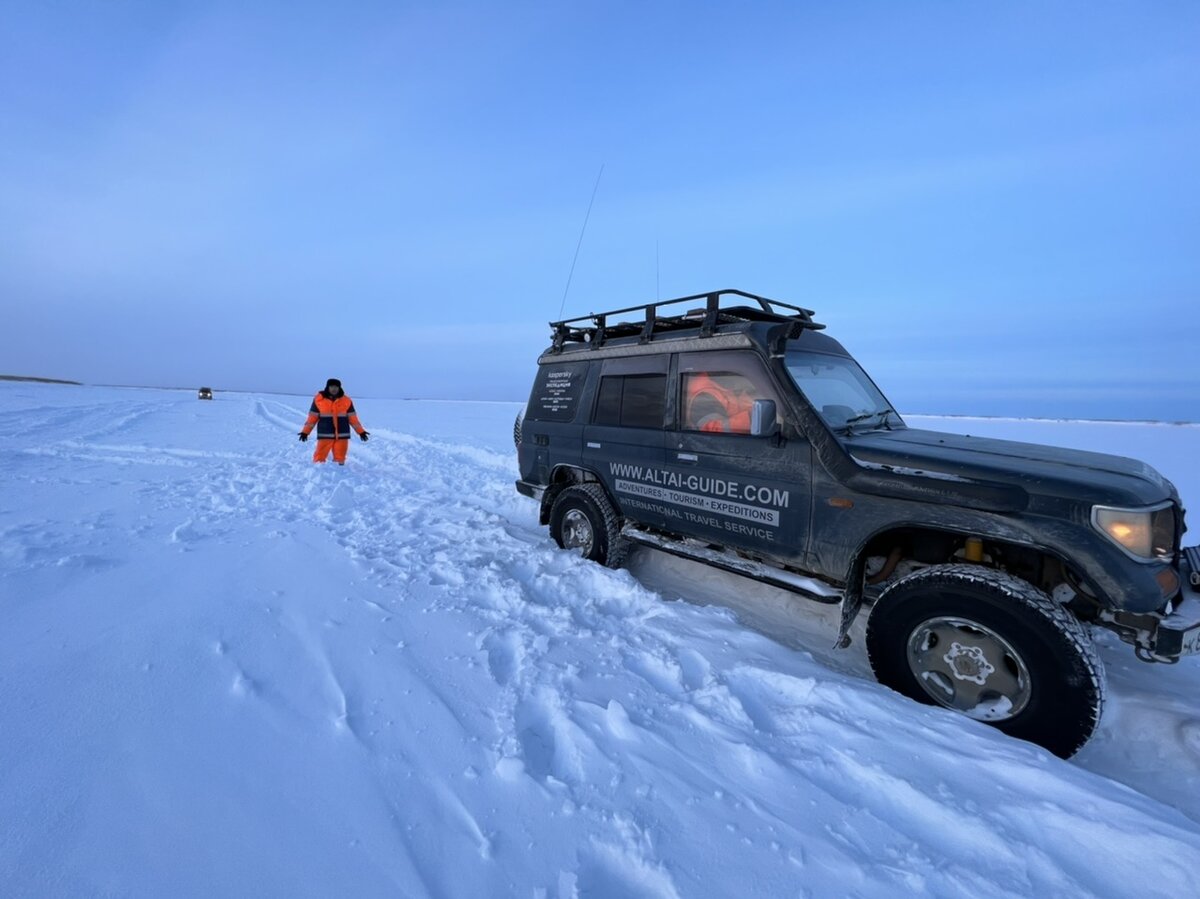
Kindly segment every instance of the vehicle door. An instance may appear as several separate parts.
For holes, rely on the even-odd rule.
[[[672,519],[672,510],[661,497],[666,442],[669,354],[640,357],[608,359],[600,363],[600,378],[589,420],[584,429],[583,465],[597,474],[625,517],[633,521],[661,527]]]
[[[801,566],[806,561],[811,507],[812,448],[807,439],[781,419],[785,408],[779,389],[758,355],[748,350],[681,353],[677,358],[678,418],[667,454],[668,481],[676,486],[675,505],[683,510],[688,534],[785,559]],[[751,435],[751,421],[756,400],[772,400],[777,416],[766,437]]]

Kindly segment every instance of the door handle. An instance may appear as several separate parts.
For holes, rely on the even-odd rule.
[[[677,459],[681,461],[692,462],[697,462],[699,458],[697,454],[691,453],[681,453],[683,452],[677,454]]]

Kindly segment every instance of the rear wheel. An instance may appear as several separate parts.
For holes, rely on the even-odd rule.
[[[1099,722],[1104,698],[1104,670],[1088,635],[1076,618],[1031,584],[1004,572],[963,563],[928,567],[902,579],[883,593],[868,618],[866,643],[871,664],[878,681],[920,702],[939,705],[988,723],[1013,736],[1039,744],[1067,759],[1089,739]]]
[[[568,487],[559,494],[552,505],[549,522],[551,536],[561,548],[575,551],[586,558],[612,568],[619,568],[628,553],[629,543],[620,533],[620,518],[604,491],[598,484],[588,483]]]

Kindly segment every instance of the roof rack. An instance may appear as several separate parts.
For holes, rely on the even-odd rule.
[[[699,327],[701,337],[711,337],[719,325],[750,322],[769,322],[792,325],[787,330],[787,336],[797,336],[802,329],[821,330],[826,326],[813,321],[814,311],[733,289],[721,290],[608,311],[550,323],[553,341],[550,352],[559,353],[568,342],[588,343],[592,348],[600,348],[609,338],[639,336],[639,343],[651,342],[659,334]],[[706,302],[703,308],[693,308],[681,313],[661,315],[659,310],[665,307],[699,300]],[[643,312],[643,321],[612,321],[612,316]],[[742,303],[738,305],[722,305],[723,297],[754,301],[757,307]]]

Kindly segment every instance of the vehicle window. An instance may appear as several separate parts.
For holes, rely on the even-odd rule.
[[[798,387],[830,427],[842,427],[852,420],[862,421],[866,427],[894,424],[900,421],[886,399],[854,360],[847,357],[821,353],[791,350],[786,353],[786,368]]]
[[[627,427],[664,428],[666,390],[666,374],[634,374],[602,377],[600,384],[593,422],[597,424]]]
[[[745,354],[717,353],[697,353],[680,356],[682,428],[686,430],[734,434],[750,434],[753,402],[758,399],[778,399],[756,359]]]
[[[564,422],[574,420],[584,386],[588,367],[588,363],[563,363],[540,366],[525,413],[530,420]]]

